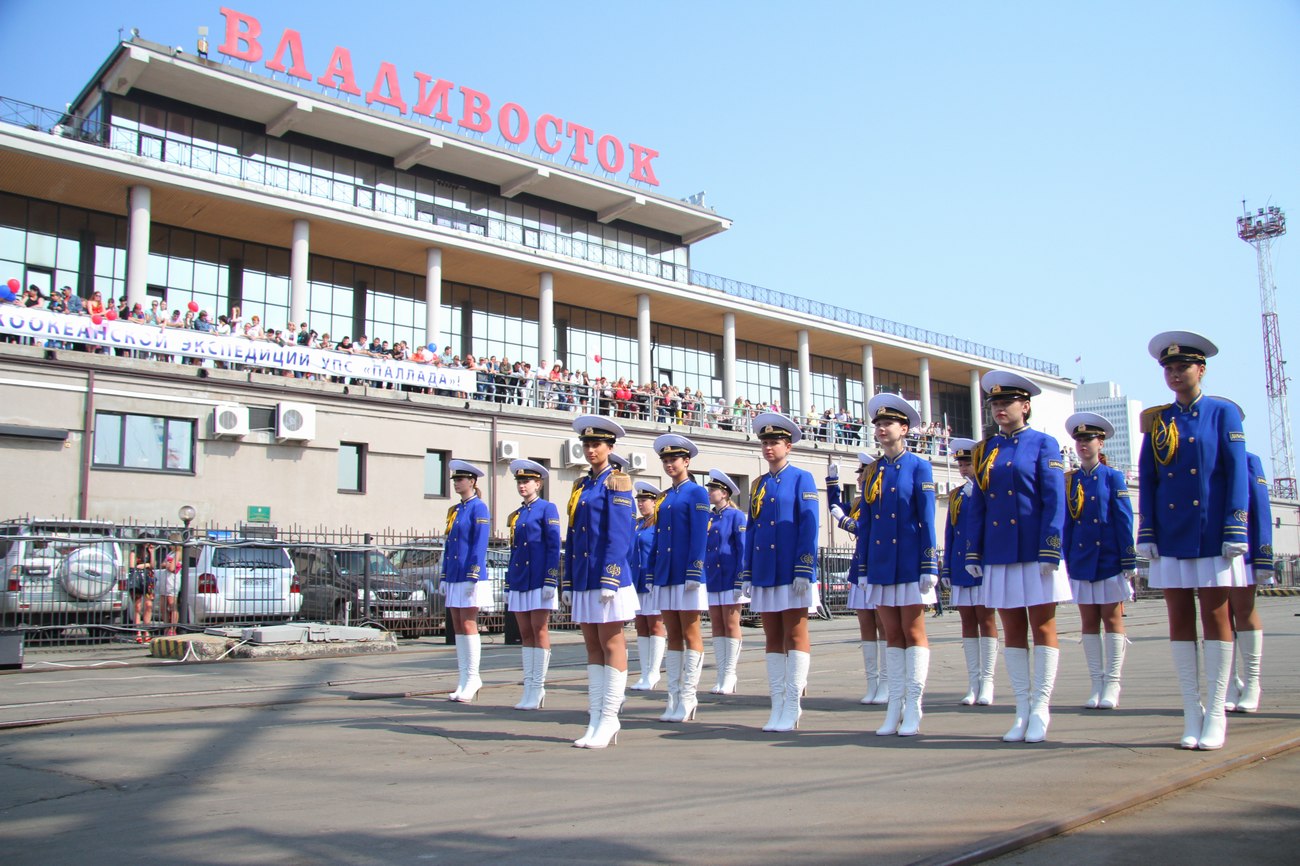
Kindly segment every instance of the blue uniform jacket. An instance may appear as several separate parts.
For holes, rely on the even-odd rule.
[[[859,532],[861,525],[859,521],[864,508],[864,500],[860,495],[856,502],[836,524],[837,526],[855,537],[854,552],[850,561],[849,569],[850,581],[855,582],[861,577],[865,577],[866,547],[869,541],[867,535]],[[827,478],[827,499],[828,509],[841,504],[841,489],[837,479]]]
[[[466,501],[453,505],[448,514],[448,524],[442,568],[443,580],[450,583],[479,580],[483,576],[490,530],[490,519],[486,504],[475,495]]]
[[[1156,543],[1159,555],[1183,559],[1221,556],[1224,542],[1247,543],[1250,485],[1242,421],[1239,411],[1230,402],[1203,395],[1186,408],[1176,403],[1151,408],[1142,413],[1143,443],[1139,458],[1139,543]]]
[[[941,576],[949,579],[953,586],[972,587],[982,585],[982,579],[971,576],[965,569],[965,555],[969,536],[972,531],[970,500],[973,494],[974,483],[968,480],[961,489],[950,493],[945,522],[945,540]]]
[[[1136,550],[1134,545],[1132,505],[1124,474],[1116,469],[1100,463],[1090,472],[1081,468],[1066,475],[1067,516],[1064,531],[1065,558],[1070,579],[1093,582],[1113,577],[1123,571],[1136,569]]]
[[[868,541],[866,562],[859,565],[872,585],[892,585],[918,582],[921,574],[938,575],[934,526],[935,488],[930,463],[915,454],[905,451],[893,460],[883,456],[869,467],[864,484],[865,513],[859,526],[859,538],[866,536]]]
[[[767,473],[756,479],[752,486],[749,519],[746,534],[746,550],[742,578],[756,586],[771,587],[792,584],[796,576],[816,581],[819,528],[819,496],[815,481],[809,472],[788,464],[777,473]]]
[[[745,549],[746,516],[740,508],[728,507],[712,516],[708,526],[708,538],[705,565],[708,592],[723,592],[741,589]]]
[[[1058,441],[1044,433],[1027,427],[1009,435],[999,433],[977,444],[972,455],[976,483],[969,502],[972,524],[966,555],[966,564],[1005,564],[1035,562],[1057,565],[1060,561],[1065,508],[1064,497],[1064,466]]]
[[[529,592],[548,586],[559,586],[559,563],[561,552],[560,523],[558,509],[553,502],[539,498],[523,505],[509,516],[511,552],[506,579],[508,591]]]
[[[648,567],[652,584],[656,586],[682,585],[688,580],[704,582],[704,562],[707,545],[708,524],[712,512],[706,489],[694,481],[688,480],[664,491],[657,508],[656,533]]]
[[[650,589],[649,572],[648,568],[650,555],[653,548],[655,535],[655,527],[653,523],[645,524],[638,518],[636,525],[631,560],[634,573],[633,584],[639,594],[649,593]]]
[[[565,548],[565,567],[561,587],[577,592],[631,586],[632,574],[629,558],[631,554],[635,520],[635,509],[631,480],[624,474],[608,466],[596,478],[589,474],[576,481],[569,503],[569,525]]]
[[[1249,542],[1249,561],[1256,572],[1263,571],[1271,572],[1275,570],[1272,540],[1272,531],[1273,527],[1268,480],[1265,476],[1261,460],[1256,454],[1247,453],[1250,481],[1248,534]]]

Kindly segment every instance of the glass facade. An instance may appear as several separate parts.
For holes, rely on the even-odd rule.
[[[667,325],[652,325],[652,365],[656,374],[656,384],[670,383],[683,391],[697,392],[706,400],[722,396],[723,350],[721,336]]]
[[[113,468],[130,470],[193,474],[194,466],[195,420],[104,412],[96,412],[93,439],[93,463],[96,468]]]

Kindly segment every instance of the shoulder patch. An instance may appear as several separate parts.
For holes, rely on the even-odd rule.
[[[633,488],[633,482],[630,476],[620,470],[616,470],[611,472],[605,483],[606,487],[611,490],[618,492],[630,492]]]
[[[611,499],[614,505],[633,507],[633,502],[631,498],[616,495]]]
[[[1130,494],[1128,488],[1121,488],[1116,491],[1117,498],[1129,498]]]
[[[813,500],[815,501],[819,499],[819,495],[815,492],[806,492],[801,495],[804,500]]]
[[[1049,460],[1049,468],[1056,469],[1064,472],[1064,463],[1059,460]]]
[[[486,525],[490,523],[489,518],[476,518],[476,524],[482,524]]]
[[[546,521],[550,525],[554,525],[558,526],[561,522],[556,518],[551,518]]]
[[[707,511],[711,511],[711,507],[709,505],[702,503],[695,503],[695,510]]]
[[[1140,416],[1140,431],[1144,434],[1149,433],[1153,427],[1155,422],[1159,417],[1171,404],[1164,404],[1151,407],[1143,411]]]
[[[1246,438],[1244,432],[1240,431],[1229,431],[1229,440],[1235,442],[1245,442]]]
[[[934,482],[922,482],[921,487],[922,491],[933,491],[937,488]]]

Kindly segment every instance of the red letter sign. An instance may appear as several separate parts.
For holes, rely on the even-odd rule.
[[[284,54],[288,52],[292,61],[292,65],[287,71],[287,75],[310,81],[311,75],[305,63],[305,56],[301,41],[301,36],[297,31],[286,29],[282,35],[272,59],[266,62],[267,68],[286,74],[284,63]]]
[[[487,132],[491,127],[491,121],[487,113],[490,106],[490,100],[484,93],[462,86],[460,90],[464,98],[464,104],[462,116],[458,122],[459,126],[478,132]]]
[[[218,48],[219,52],[237,60],[256,63],[262,56],[262,49],[258,41],[261,31],[260,22],[251,16],[223,7],[219,10],[226,20],[226,41]]]
[[[359,97],[362,93],[356,84],[349,50],[341,47],[335,47],[326,70],[316,81],[320,84],[328,86],[333,85],[339,90]],[[338,83],[334,83],[337,78]]]
[[[407,111],[407,104],[402,100],[400,90],[396,68],[392,63],[382,62],[371,90],[366,95],[366,101],[368,105],[376,102],[396,108],[404,115]],[[380,92],[382,86],[388,93]]]

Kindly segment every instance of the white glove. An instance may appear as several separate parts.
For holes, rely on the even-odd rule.
[[[1045,562],[1040,564],[1040,573],[1041,577],[1046,578],[1053,576],[1059,567],[1059,563],[1051,563]]]
[[[1248,544],[1244,542],[1224,542],[1222,546],[1222,557],[1230,559],[1246,555],[1249,550]]]
[[[1131,569],[1129,570],[1125,570],[1121,572],[1121,577],[1126,580],[1131,582],[1136,579],[1137,573],[1136,569]]]
[[[541,599],[548,602],[554,600],[556,596],[556,587],[554,586],[547,585],[542,587]]]
[[[940,587],[945,590],[951,590],[952,586],[951,579],[947,577],[940,578]]]
[[[733,604],[741,604],[744,597],[745,599],[745,594],[743,590],[733,590]]]
[[[831,507],[830,512],[831,515],[837,524],[843,520],[845,516],[844,510],[837,504]]]
[[[687,579],[684,584],[684,592],[691,593],[698,591],[701,585],[700,581],[696,580],[691,580]]]
[[[561,593],[561,599],[564,606],[571,608],[572,606],[572,591],[566,590]]]
[[[616,592],[615,590],[603,587],[600,591],[600,602],[603,604],[608,604],[613,602],[616,596]]]
[[[869,591],[869,581],[867,577],[860,577],[856,582],[857,587],[861,590],[865,592]]]
[[[919,588],[921,593],[924,594],[935,588],[936,578],[933,574],[926,574],[922,573],[919,578]]]
[[[439,581],[439,582],[436,588],[436,593],[440,596],[446,596],[447,592],[447,583],[444,581]]]
[[[966,572],[972,577],[976,579],[982,579],[983,575],[982,566],[977,564],[968,564],[964,566]]]
[[[1277,582],[1273,572],[1268,570],[1258,570],[1255,574],[1256,584],[1262,586],[1272,586]]]
[[[752,597],[753,586],[751,581],[742,581],[741,593],[742,595]]]
[[[792,589],[796,596],[803,596],[808,594],[810,589],[810,580],[805,577],[797,577],[793,580]]]
[[[1143,542],[1136,545],[1136,551],[1139,556],[1148,560],[1153,560],[1159,558],[1159,554],[1156,543],[1150,542]]]
[[[828,465],[826,479],[828,486],[838,484],[839,478],[838,466],[835,462]]]

